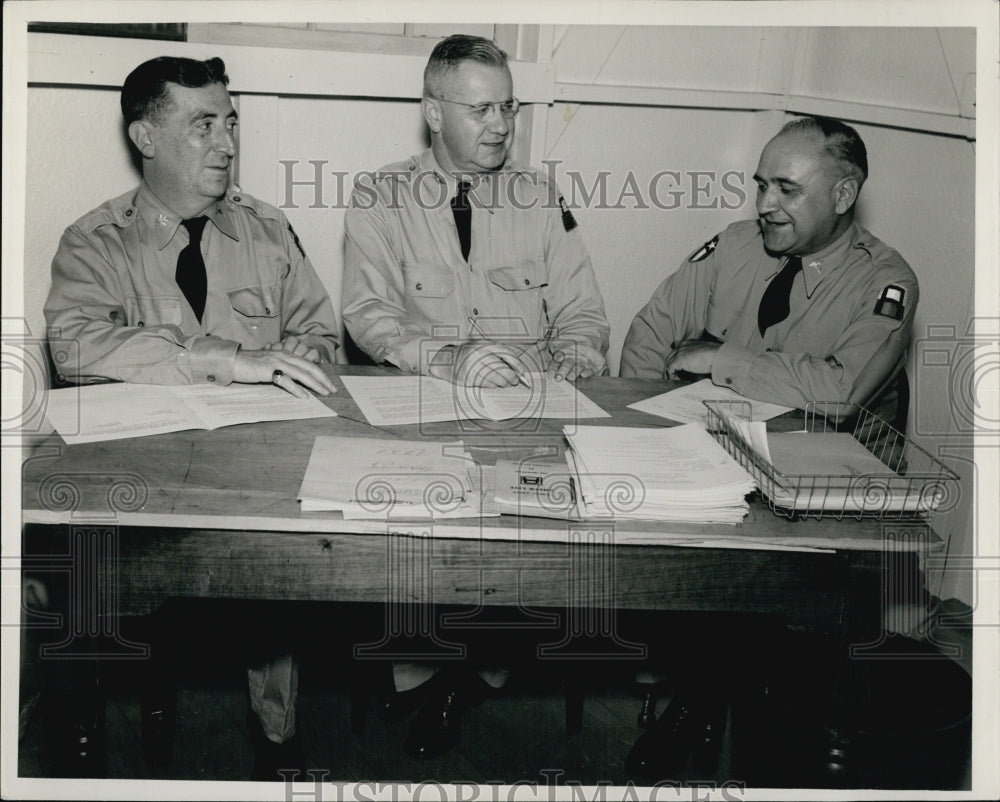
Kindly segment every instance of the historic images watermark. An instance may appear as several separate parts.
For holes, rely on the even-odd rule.
[[[525,802],[529,800],[581,802],[607,802],[611,800],[647,800],[651,802],[684,798],[699,802],[718,800],[722,802],[739,802],[745,798],[746,786],[742,781],[730,780],[719,783],[711,780],[663,781],[640,787],[630,781],[622,786],[613,786],[609,780],[587,785],[565,778],[563,769],[541,769],[541,780],[521,780],[511,783],[498,780],[475,783],[458,780],[409,782],[378,781],[354,783],[330,780],[328,770],[310,770],[304,774],[289,769],[280,772],[284,778],[284,799],[288,802],[372,802],[383,799],[406,799],[418,802]]]
[[[526,170],[521,175],[524,182],[496,182],[489,180],[489,174],[470,174],[467,179],[478,184],[476,193],[470,195],[471,202],[486,208],[511,207],[520,210],[536,208],[581,208],[607,210],[656,209],[734,210],[743,207],[748,199],[745,170],[660,170],[647,175],[630,171],[620,174],[605,170],[587,174],[567,169],[558,183],[555,176],[562,160],[542,160],[543,171]],[[330,168],[330,161],[323,159],[303,160],[281,160],[282,194],[278,205],[283,209],[323,209],[372,208],[381,196],[376,187],[385,186],[388,209],[402,208],[399,197],[405,186],[425,209],[439,209],[450,205],[451,191],[438,172],[419,168],[391,170],[349,172]],[[544,182],[553,190],[547,193],[537,193],[537,187]]]

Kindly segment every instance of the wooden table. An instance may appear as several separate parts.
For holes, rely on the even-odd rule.
[[[464,440],[482,460],[561,447],[563,420],[515,424],[441,423],[373,429],[343,387],[327,402],[339,414],[336,418],[255,424],[70,446],[56,436],[38,446],[23,467],[23,521],[28,529],[57,527],[69,534],[67,553],[60,558],[75,576],[70,604],[99,614],[79,614],[78,634],[94,636],[117,614],[145,614],[175,596],[607,609],[635,609],[771,613],[834,635],[846,649],[879,640],[882,590],[891,572],[914,572],[919,551],[941,547],[927,526],[848,520],[785,520],[755,500],[743,525],[734,527],[633,521],[572,522],[512,517],[413,524],[342,520],[340,513],[301,513],[295,499],[317,434]],[[669,425],[664,419],[627,409],[628,404],[672,388],[672,382],[597,378],[581,382],[579,388],[614,417],[579,423],[653,427]],[[337,367],[335,375],[378,373],[378,368]],[[30,569],[33,557],[25,552],[24,565]]]

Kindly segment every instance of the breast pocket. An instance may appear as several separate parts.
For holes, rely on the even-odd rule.
[[[487,272],[491,282],[498,287],[509,292],[529,292],[540,289],[547,284],[547,277],[543,258],[538,258],[521,261],[513,265],[490,268]]]
[[[411,262],[404,262],[403,269],[406,296],[418,299],[445,299],[455,291],[455,276],[449,271],[433,265]]]
[[[142,327],[162,325],[167,326],[180,326],[182,322],[182,310],[180,298],[169,297],[132,296],[125,299],[127,319],[127,324]]]
[[[487,270],[494,303],[492,328],[504,331],[507,335],[536,338],[541,337],[548,323],[543,298],[543,291],[548,279],[543,258],[521,260],[514,264],[495,267]]]
[[[276,288],[268,288],[253,286],[232,291],[228,293],[232,310],[231,321],[235,337],[247,349],[257,349],[268,343],[279,341],[282,333],[279,312],[280,301]]]
[[[748,335],[747,331],[748,321],[747,312],[741,307],[730,304],[720,304],[712,302],[707,310],[705,328],[708,332],[723,341],[744,341]],[[698,336],[702,332],[697,332],[693,336]]]

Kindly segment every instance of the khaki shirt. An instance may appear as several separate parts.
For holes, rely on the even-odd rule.
[[[766,287],[784,265],[785,259],[766,254],[756,220],[735,223],[698,251],[658,287],[645,307],[636,315],[625,340],[621,363],[621,376],[663,378],[665,361],[676,343],[708,334],[723,342],[714,359],[711,380],[751,398],[802,408],[811,401],[838,401],[871,405],[903,367],[919,293],[916,276],[899,254],[853,222],[837,240],[818,253],[803,257],[803,269],[793,281],[788,319],[767,329],[762,337],[758,329],[757,312]],[[879,303],[886,292],[902,301],[898,310],[890,303]]]
[[[457,181],[440,169],[430,149],[419,156],[385,167],[356,185],[346,217],[346,247],[343,289],[345,325],[356,343],[377,362],[388,361],[412,372],[427,372],[421,367],[440,347],[480,336],[512,343],[532,343],[546,356],[558,347],[574,350],[603,371],[609,331],[602,298],[586,249],[570,213],[560,208],[561,197],[540,172],[508,164],[498,172],[471,176],[471,249],[468,261],[463,258],[450,202],[457,192]]]
[[[161,204],[144,183],[137,189],[104,203],[69,227],[63,235],[52,265],[52,286],[45,307],[51,352],[58,372],[76,383],[100,378],[159,384],[213,383],[226,385],[232,381],[237,348],[257,349],[291,335],[301,335],[330,362],[337,347],[337,327],[331,301],[282,212],[233,188],[204,212],[213,225],[206,225],[201,240],[208,281],[205,311],[200,324],[175,280],[177,258],[189,239],[179,217]]]

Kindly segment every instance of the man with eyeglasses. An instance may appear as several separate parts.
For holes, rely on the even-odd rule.
[[[431,149],[358,180],[346,218],[346,250],[344,284],[344,318],[349,333],[362,350],[377,363],[388,362],[412,372],[428,374],[469,386],[513,386],[532,370],[545,370],[557,379],[585,378],[605,372],[609,330],[600,290],[578,229],[557,188],[539,171],[516,164],[509,157],[519,109],[505,52],[481,37],[455,35],[437,44],[425,68],[422,111],[430,131]]]
[[[345,325],[355,342],[377,363],[387,362],[414,373],[428,374],[464,386],[501,387],[533,382],[529,373],[545,371],[556,380],[575,380],[605,373],[609,330],[601,294],[579,231],[557,188],[539,171],[516,164],[509,157],[519,107],[505,53],[490,40],[457,34],[436,45],[424,72],[422,111],[430,132],[431,149],[358,180],[346,218],[346,251],[343,289]],[[394,692],[381,705],[386,718],[396,720],[423,702],[404,746],[411,756],[429,758],[443,753],[457,742],[462,712],[505,683],[507,669],[474,672],[455,663],[443,671],[426,663],[396,663],[393,667]],[[488,647],[493,656],[474,661],[480,666],[506,662],[510,650],[494,630]]]

